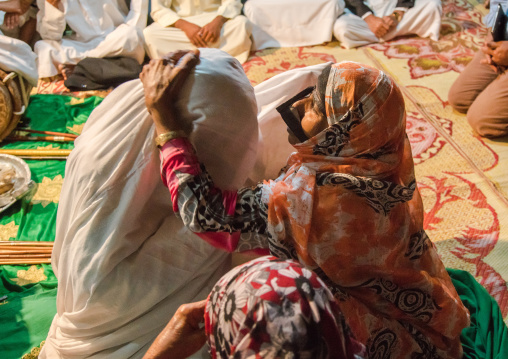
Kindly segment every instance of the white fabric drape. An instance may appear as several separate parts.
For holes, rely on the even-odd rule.
[[[252,23],[253,50],[275,47],[290,47],[315,45],[331,41],[333,24],[339,15],[343,12],[345,5],[344,0],[248,0],[244,6],[244,13]]]
[[[299,92],[308,87],[316,85],[318,77],[326,66],[331,63],[324,63],[307,67],[294,69],[277,75],[264,82],[258,84],[255,88],[256,99],[258,106],[258,120],[260,135],[257,156],[255,166],[249,175],[248,184],[255,184],[265,179],[273,179],[278,177],[281,168],[286,165],[287,159],[290,154],[295,151],[294,147],[288,143],[288,136],[287,127],[280,115],[276,110],[276,107],[288,100]]]
[[[163,27],[167,27],[174,24],[178,19],[190,17],[210,12],[229,18],[233,18],[241,13],[242,5],[240,0],[151,0],[152,7],[151,14],[152,18]]]
[[[39,8],[37,29],[43,39],[35,44],[35,51],[38,56],[38,67],[40,77],[49,77],[58,74],[58,64],[75,64],[85,57],[93,57],[124,56],[133,57],[141,63],[144,57],[144,46],[142,30],[146,25],[148,10],[148,0],[132,0],[128,9],[124,0],[62,0],[61,7],[57,9],[45,0],[36,0]],[[75,32],[70,36],[62,36],[67,24]]]
[[[205,298],[216,280],[230,268],[230,255],[214,248],[186,229],[173,213],[169,192],[160,179],[158,151],[154,144],[153,124],[146,110],[142,85],[138,79],[122,85],[110,94],[92,113],[68,160],[57,218],[57,228],[52,261],[59,283],[57,311],[40,358],[140,358],[161,329],[165,326],[180,304]],[[191,139],[204,163],[220,185],[228,189],[242,186],[255,159],[258,137],[254,92],[240,64],[228,55],[218,50],[203,49],[201,62],[187,83],[178,105],[188,126],[193,130]]]
[[[145,108],[142,85],[136,80],[122,85],[112,92],[91,115],[68,160],[57,218],[57,230],[52,260],[58,280],[57,311],[40,358],[140,358],[180,305],[205,298],[217,279],[230,268],[230,255],[212,247],[183,227],[181,221],[173,214],[169,192],[160,179],[158,151],[153,143],[154,132],[152,122]],[[243,185],[249,173],[253,181],[266,174],[264,161],[275,162],[282,166],[291,150],[287,148],[271,157],[266,155],[287,141],[287,133],[282,121],[275,113],[274,108],[294,92],[315,82],[324,65],[319,65],[282,74],[257,87],[259,97],[263,102],[256,107],[254,92],[239,63],[221,51],[203,48],[200,64],[188,82],[178,105],[187,123],[194,128],[191,138],[200,158],[219,186],[232,189]],[[264,152],[256,156],[259,140],[256,112],[260,109],[260,127],[265,137]],[[252,171],[257,160],[259,171]],[[198,352],[193,358],[202,357]]]
[[[0,30],[0,69],[6,72],[15,72],[23,76],[27,80],[29,81],[32,86],[37,86],[38,76],[36,64],[36,56],[28,44],[20,40],[5,36],[4,36]]]
[[[423,37],[428,37],[435,41],[439,40],[439,35],[441,24],[441,17],[442,9],[441,0],[416,0],[414,6],[406,11],[402,19],[395,29],[386,34],[382,39],[378,39],[370,30],[366,22],[361,18],[355,15],[347,8],[344,14],[338,18],[333,27],[334,36],[348,49],[377,42],[390,40],[398,36],[413,34]],[[398,0],[369,0],[367,4],[373,11],[375,16],[381,17],[388,16],[394,12]]]

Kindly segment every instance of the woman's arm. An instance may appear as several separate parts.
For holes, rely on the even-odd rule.
[[[161,148],[161,176],[164,183],[170,190],[174,212],[179,215],[187,227],[212,244],[228,251],[234,251],[237,247],[253,249],[267,247],[266,236],[266,207],[261,198],[261,185],[251,188],[245,188],[238,191],[225,191],[216,187],[205,168],[198,161],[194,149],[189,141],[184,137],[172,139]],[[250,233],[254,235],[244,237],[243,242],[241,233]]]
[[[186,226],[211,243],[228,251],[239,250],[248,250],[267,246],[266,231],[266,208],[261,200],[261,186],[237,191],[223,191],[215,187],[207,172],[199,163],[192,146],[188,140],[181,136],[182,130],[178,115],[174,106],[174,102],[185,80],[192,69],[199,61],[198,52],[180,51],[162,59],[154,60],[145,66],[140,76],[145,89],[145,101],[154,121],[157,134],[162,141],[161,148],[161,173],[164,183],[170,190],[175,213],[179,214]],[[256,233],[242,237],[242,233]]]

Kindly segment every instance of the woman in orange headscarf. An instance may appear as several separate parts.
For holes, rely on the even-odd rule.
[[[462,329],[469,325],[469,313],[460,300],[434,246],[423,229],[423,206],[416,184],[410,146],[405,131],[405,112],[403,96],[395,83],[383,72],[368,66],[352,62],[333,64],[320,75],[316,89],[307,91],[281,106],[280,111],[290,129],[290,141],[296,149],[278,179],[236,191],[223,191],[215,187],[209,176],[195,156],[192,146],[180,130],[177,115],[170,106],[183,80],[197,60],[196,54],[189,53],[168,63],[153,63],[144,69],[141,79],[145,85],[147,105],[154,118],[162,160],[161,172],[163,180],[170,190],[174,208],[189,228],[213,244],[228,250],[268,248],[273,255],[283,258],[294,258],[315,271],[329,285],[339,302],[339,306],[355,339],[365,345],[367,358],[460,358],[462,353],[459,337]],[[165,70],[169,79],[164,95],[154,96],[149,93]]]

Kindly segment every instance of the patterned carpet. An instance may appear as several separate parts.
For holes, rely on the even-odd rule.
[[[292,69],[329,61],[351,60],[370,64],[383,70],[394,78],[405,94],[407,114],[407,130],[412,146],[415,161],[418,184],[422,194],[426,211],[425,228],[438,249],[446,266],[469,271],[484,286],[499,303],[506,323],[508,323],[508,251],[508,177],[504,169],[508,168],[508,138],[492,141],[480,138],[470,128],[464,115],[455,112],[447,102],[448,89],[482,44],[487,31],[481,23],[483,16],[489,12],[474,0],[443,0],[443,22],[440,41],[407,37],[354,50],[345,50],[336,42],[322,46],[263,50],[254,53],[244,67],[251,82],[255,85],[279,73]]]
[[[336,41],[322,46],[296,48],[268,49],[253,53],[244,68],[253,86],[279,73],[295,68],[331,61],[351,60],[370,64],[383,70],[394,78],[405,94],[407,113],[407,129],[412,145],[418,182],[423,198],[426,211],[425,228],[437,247],[446,266],[469,271],[496,299],[508,324],[508,263],[505,259],[508,255],[508,177],[504,169],[508,168],[508,138],[493,141],[480,138],[471,129],[467,123],[465,116],[453,111],[447,100],[448,89],[482,44],[487,30],[482,24],[482,18],[489,12],[474,0],[444,0],[441,38],[439,42],[413,37],[401,38],[385,43],[373,45],[355,50],[345,50]],[[40,82],[37,92],[65,94],[69,93],[61,81]],[[93,95],[106,95],[99,93],[72,93],[81,97]]]

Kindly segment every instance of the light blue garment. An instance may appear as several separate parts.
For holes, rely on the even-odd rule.
[[[495,14],[499,3],[500,4],[501,4],[505,12],[508,16],[507,10],[508,12],[508,0],[491,0],[490,3],[490,11],[488,15],[484,18],[484,23],[487,27],[491,28],[493,26],[495,19]]]

